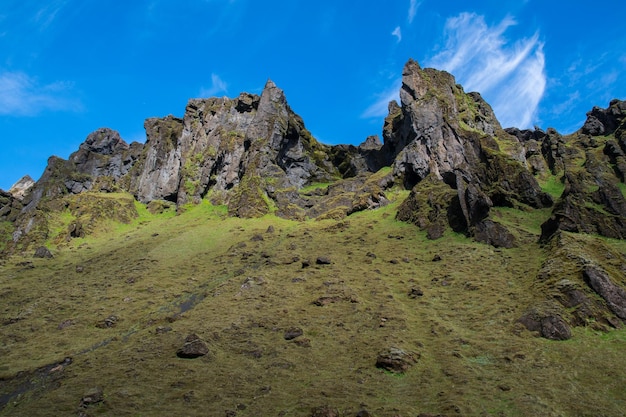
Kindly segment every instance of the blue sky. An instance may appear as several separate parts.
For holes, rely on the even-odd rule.
[[[481,91],[504,126],[554,128],[566,134],[575,130],[585,121],[585,113],[595,105],[606,107],[612,98],[626,99],[626,1],[610,0],[600,3],[587,1],[505,0],[462,1],[422,0],[359,1],[239,0],[0,0],[0,188],[7,189],[25,173],[39,179],[50,155],[67,158],[93,129],[108,127],[118,130],[126,141],[146,141],[142,123],[147,117],[182,116],[189,97],[236,96],[243,91],[259,93],[269,77],[285,92],[291,108],[302,116],[308,129],[324,144],[361,143],[369,134],[380,134],[389,99],[397,98],[402,68],[407,59],[451,72],[467,91]]]

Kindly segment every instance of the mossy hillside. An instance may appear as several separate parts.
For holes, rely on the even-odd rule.
[[[12,235],[14,231],[14,222],[2,221],[0,224],[0,253],[4,251],[7,247],[9,242],[12,240]]]
[[[2,415],[75,415],[80,399],[91,387],[102,387],[106,401],[85,411],[100,415],[221,415],[230,410],[240,416],[277,415],[309,416],[313,407],[328,404],[349,416],[366,407],[374,416],[431,414],[492,415],[623,415],[625,404],[620,388],[626,381],[617,370],[623,368],[623,330],[602,334],[576,328],[571,342],[554,342],[536,338],[515,323],[527,304],[538,296],[533,280],[545,256],[542,248],[533,243],[512,250],[498,250],[447,230],[438,241],[430,241],[412,225],[395,220],[397,202],[377,210],[356,213],[342,220],[294,222],[268,215],[255,219],[228,218],[226,209],[203,202],[174,217],[171,210],[155,215],[143,209],[132,223],[70,242],[66,247],[52,248],[56,258],[49,260],[9,258],[0,275],[2,357],[0,393],[12,392],[11,376],[71,357],[74,362],[64,368],[59,385],[41,386],[12,398]],[[375,368],[376,355],[391,345],[421,353],[419,362],[400,377]],[[192,331],[208,342],[210,355],[196,360],[178,359],[174,353]],[[283,333],[291,327],[301,327],[310,346],[284,340]],[[115,327],[99,329],[96,325],[111,315],[119,317]],[[315,265],[318,256],[330,257],[331,265]],[[312,303],[324,296],[335,301],[320,306]],[[419,288],[424,296],[409,298],[411,288]],[[61,330],[58,325],[68,320],[74,322]]]

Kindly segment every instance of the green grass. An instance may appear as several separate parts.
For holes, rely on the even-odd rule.
[[[417,227],[395,220],[396,205],[407,192],[398,192],[395,202],[378,210],[360,212],[342,220],[294,222],[269,215],[256,219],[244,220],[227,216],[227,208],[204,202],[186,207],[178,216],[172,210],[155,215],[137,204],[138,217],[128,224],[105,228],[98,233],[54,248],[53,260],[13,257],[0,266],[0,395],[14,392],[17,375],[36,383],[0,411],[0,416],[76,415],[81,397],[96,385],[104,390],[105,402],[85,410],[89,415],[133,416],[140,415],[222,415],[231,410],[239,417],[269,415],[311,416],[311,408],[328,404],[350,417],[365,407],[375,416],[434,414],[474,416],[583,415],[624,415],[624,330],[604,334],[578,328],[572,340],[558,343],[536,338],[515,323],[527,306],[543,294],[534,287],[534,278],[546,254],[534,241],[512,250],[498,250],[450,232],[432,242]],[[378,353],[391,346],[421,353],[418,363],[402,375],[395,376],[374,367]],[[187,334],[194,332],[207,342],[211,355],[193,360],[178,359],[175,354]],[[499,210],[500,218],[529,233],[537,233],[539,213]],[[71,356],[74,362],[60,372],[58,381],[28,373]],[[284,332],[293,325],[303,329],[309,348],[283,339]],[[112,314],[120,318],[114,328],[95,327]],[[312,303],[321,297],[333,297],[336,301],[320,307]],[[413,300],[406,294],[416,286],[425,294]],[[331,265],[316,265],[318,256],[331,257]],[[74,323],[62,330],[57,327],[68,319]],[[249,278],[258,285],[244,285]]]
[[[299,193],[302,194],[306,194],[316,190],[319,189],[327,188],[330,184],[331,183],[312,183],[299,189]]]
[[[560,197],[564,190],[565,186],[561,179],[558,175],[553,175],[542,181],[540,179],[539,184],[543,191],[551,195],[555,200]]]
[[[11,236],[14,230],[14,227],[12,222],[8,222],[4,221],[6,222],[0,222],[0,252],[2,252],[5,248],[6,247],[6,243],[11,239]]]

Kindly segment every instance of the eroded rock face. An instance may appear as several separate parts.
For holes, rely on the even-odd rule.
[[[607,109],[602,109],[598,107],[594,107],[591,111],[587,113],[587,119],[581,130],[583,134],[588,134],[594,136],[613,134],[623,123],[626,113],[626,102],[618,100],[612,100]]]
[[[16,198],[10,193],[0,190],[0,221],[14,222],[17,218],[23,207],[21,200]]]
[[[179,140],[183,127],[182,120],[174,117],[170,116],[163,119],[152,118],[145,121],[144,126],[147,138],[143,156],[135,169],[139,173],[131,178],[131,190],[139,201],[146,203],[155,200],[163,200],[176,201],[178,194],[178,189],[180,180],[179,176],[181,168],[181,152],[179,144]]]
[[[626,277],[623,266],[626,261],[624,255],[612,249],[601,238],[581,237],[573,233],[559,232],[545,245],[546,259],[538,272],[533,286],[544,298],[538,297],[522,316],[519,321],[532,331],[537,331],[541,336],[556,340],[563,340],[571,336],[570,327],[579,326],[591,327],[595,330],[605,331],[613,327],[620,327],[626,315]]]
[[[521,204],[536,208],[548,207],[553,203],[550,196],[542,192],[535,178],[526,169],[526,155],[518,139],[503,131],[491,108],[478,93],[466,94],[450,74],[432,69],[421,69],[415,61],[409,61],[404,68],[402,88],[400,92],[401,106],[391,102],[384,130],[385,143],[382,150],[393,162],[393,173],[410,189],[428,177],[443,182],[456,192],[456,197],[449,198],[446,211],[450,214],[448,223],[454,230],[464,230],[478,240],[491,244],[509,247],[514,245],[514,241],[504,227],[491,220],[485,223],[493,206],[505,206],[514,207]],[[436,208],[433,216],[418,215],[420,226],[427,230],[434,230],[429,235],[436,237],[444,219],[441,208]],[[399,209],[399,219],[411,218],[410,205],[415,198],[411,198]],[[437,205],[431,197],[429,206],[435,207],[447,205],[439,197]],[[508,154],[502,151],[496,137],[507,149]]]
[[[565,190],[555,206],[550,218],[542,224],[542,230],[541,241],[547,241],[559,230],[581,233],[594,233],[613,238],[622,239],[626,238],[626,201],[615,180],[605,174],[599,174],[592,176],[585,172],[579,172],[565,175]]]
[[[260,96],[244,93],[235,98],[191,99],[182,118],[170,116],[145,120],[147,143],[126,143],[117,132],[105,128],[94,131],[68,160],[51,156],[43,176],[32,186],[25,184],[17,197],[0,193],[0,219],[13,222],[13,241],[30,243],[49,238],[45,211],[68,208],[66,197],[89,192],[127,192],[143,203],[168,201],[179,206],[207,199],[213,203],[227,205],[231,216],[258,217],[272,212],[281,217],[298,220],[309,218],[340,219],[358,211],[376,208],[387,204],[386,189],[399,183],[413,192],[398,210],[398,219],[415,223],[433,239],[441,237],[448,228],[500,248],[516,246],[514,236],[492,215],[494,206],[528,209],[551,207],[554,200],[540,189],[537,180],[559,175],[567,187],[543,228],[542,241],[547,241],[560,229],[622,238],[626,236],[626,203],[617,183],[626,175],[625,103],[615,99],[607,109],[593,108],[584,127],[574,135],[562,136],[555,131],[502,129],[491,108],[478,93],[465,93],[450,74],[432,69],[423,69],[412,59],[405,65],[399,104],[391,101],[383,129],[384,145],[377,136],[371,136],[358,146],[348,145],[328,146],[315,141],[299,116],[289,107],[284,92],[269,80]],[[83,226],[68,231],[69,238],[89,234],[89,222],[80,221]],[[303,192],[302,188],[318,182],[330,185]]]
[[[588,285],[605,300],[609,308],[621,319],[626,320],[626,290],[623,288],[613,283],[607,272],[596,266],[591,265],[584,268],[583,272],[583,276]]]

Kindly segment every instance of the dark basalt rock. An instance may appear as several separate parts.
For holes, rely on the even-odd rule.
[[[594,107],[591,111],[587,113],[587,119],[581,130],[582,133],[592,135],[590,136],[608,135],[614,133],[622,123],[626,115],[626,102],[618,100],[612,100],[607,109],[602,109],[598,107]]]
[[[200,339],[196,334],[189,334],[185,339],[184,345],[178,350],[176,354],[180,358],[192,359],[207,355],[210,352],[205,342]]]
[[[478,241],[489,244],[497,248],[512,248],[517,246],[515,237],[511,234],[507,228],[500,224],[488,219],[480,222],[474,226],[473,231],[474,238]]]
[[[542,191],[534,177],[525,167],[526,161],[522,146],[517,138],[508,134],[501,128],[488,104],[476,93],[466,94],[450,74],[432,69],[421,69],[415,61],[409,61],[404,68],[401,94],[402,106],[390,104],[384,130],[385,142],[382,151],[393,160],[393,173],[408,187],[422,189],[421,183],[427,180],[431,183],[440,181],[456,192],[456,198],[441,191],[436,195],[428,194],[428,200],[417,195],[421,192],[416,190],[399,209],[398,218],[415,223],[429,232],[429,237],[436,238],[442,235],[442,226],[448,224],[454,231],[463,231],[483,241],[507,247],[512,246],[510,233],[504,231],[504,226],[495,227],[493,222],[481,223],[489,217],[492,206],[516,207],[523,204],[536,208],[550,207],[553,202],[550,196]],[[495,139],[496,135],[513,153],[505,155]]]
[[[38,258],[44,258],[49,259],[53,257],[53,255],[49,249],[44,246],[41,246],[36,249],[34,254],[33,257]]]
[[[10,193],[0,190],[0,221],[14,222],[17,218],[23,207],[22,201],[15,197]]]
[[[292,340],[299,337],[303,335],[303,330],[300,328],[296,327],[292,327],[287,330],[284,335],[284,339],[287,340]]]
[[[163,202],[181,207],[205,199],[228,206],[228,215],[246,218],[263,216],[271,212],[286,219],[341,219],[355,212],[379,208],[389,202],[385,192],[389,187],[400,185],[413,191],[399,208],[398,219],[416,224],[433,240],[442,237],[447,229],[464,233],[479,241],[501,247],[515,246],[513,234],[492,218],[494,206],[527,209],[551,207],[554,200],[541,190],[535,176],[544,180],[553,174],[562,177],[567,187],[543,228],[542,241],[547,241],[559,229],[621,238],[626,237],[626,203],[617,184],[626,175],[626,103],[614,99],[607,109],[593,108],[584,127],[574,135],[562,136],[553,129],[536,130],[502,129],[491,108],[478,93],[466,93],[450,73],[421,67],[410,59],[404,67],[399,103],[392,101],[383,128],[383,144],[377,135],[371,136],[358,146],[346,145],[327,146],[318,142],[306,128],[302,119],[289,107],[284,92],[269,79],[260,96],[244,93],[234,98],[189,99],[183,117],[150,118],[145,121],[146,143],[126,143],[115,130],[104,128],[93,131],[67,160],[51,156],[43,176],[33,185],[27,181],[10,193],[0,192],[0,221],[12,222],[6,252],[32,248],[50,238],[60,241],[90,234],[97,216],[84,214],[63,236],[50,236],[47,212],[77,207],[71,197],[102,192],[128,192],[142,203]],[[321,183],[329,185],[301,193],[303,187]],[[114,218],[126,218],[126,208],[116,208]]]
[[[589,191],[590,187],[586,185],[590,182],[589,175],[585,173],[573,174],[568,173],[565,177],[565,190],[554,208],[550,218],[541,225],[542,230],[541,241],[546,242],[559,230],[581,233],[594,233],[613,238],[622,239],[626,238],[626,201],[620,190],[610,179],[605,176],[596,177],[595,184],[599,184],[595,191]]]
[[[626,290],[612,282],[607,272],[596,266],[590,265],[583,268],[583,276],[586,283],[598,294],[604,299],[612,312],[621,319],[626,320]]]
[[[552,340],[567,340],[571,338],[572,334],[569,326],[560,316],[552,314],[543,315],[535,310],[531,310],[521,317],[518,321],[526,327],[530,331],[538,332],[540,336]]]

